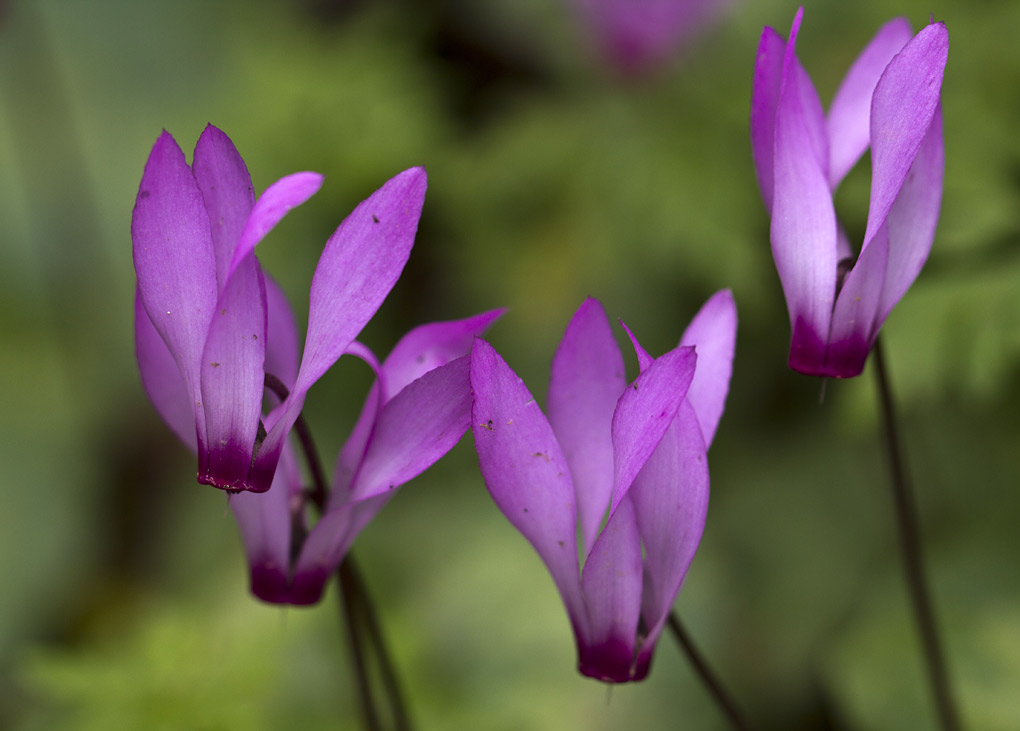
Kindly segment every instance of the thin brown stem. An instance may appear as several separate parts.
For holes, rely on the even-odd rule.
[[[912,607],[923,647],[929,679],[942,729],[946,731],[957,731],[961,728],[944,659],[924,568],[917,507],[913,491],[908,478],[903,450],[898,437],[898,425],[890,383],[880,343],[877,339],[872,353],[884,428],[884,435],[889,461],[899,543]]]
[[[394,667],[378,621],[374,605],[352,555],[348,552],[337,571],[341,605],[348,634],[366,729],[376,731],[381,728],[380,721],[371,690],[363,637],[366,632],[376,654],[394,721],[394,727],[400,731],[409,731],[412,727]],[[294,426],[312,478],[313,487],[308,496],[321,515],[325,510],[328,493],[327,482],[316,445],[303,416],[299,415]],[[290,393],[285,384],[272,374],[266,373],[265,384],[282,402]]]
[[[752,727],[743,716],[735,702],[710,667],[704,657],[694,644],[690,636],[682,624],[677,614],[671,611],[668,618],[668,624],[677,641],[687,655],[689,661],[714,699],[717,705],[729,721],[733,728],[739,731],[751,731]]]

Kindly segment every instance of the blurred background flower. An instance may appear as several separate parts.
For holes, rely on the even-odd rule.
[[[272,230],[260,255],[305,320],[308,281],[335,223],[395,171],[424,164],[431,180],[417,241],[404,275],[361,339],[381,353],[413,326],[504,306],[511,309],[486,335],[536,393],[545,393],[549,360],[576,305],[591,293],[638,332],[650,352],[668,351],[686,318],[716,289],[731,287],[742,318],[731,392],[712,453],[712,494],[703,542],[675,607],[759,728],[913,728],[931,725],[929,706],[887,514],[885,477],[870,378],[830,384],[820,409],[817,382],[786,370],[788,324],[747,142],[753,62],[762,26],[787,24],[796,6],[776,0],[747,4],[705,31],[680,64],[633,86],[611,83],[593,69],[577,40],[576,19],[560,4],[539,0],[162,2],[27,0],[6,3],[0,18],[0,453],[0,728],[28,729],[354,727],[357,717],[345,646],[330,597],[316,610],[278,610],[251,599],[240,541],[219,492],[194,484],[194,458],[173,439],[145,399],[132,358],[130,215],[143,163],[161,128],[193,141],[209,121],[229,131],[259,187],[297,169],[324,172],[323,190]],[[1017,537],[1020,419],[1020,110],[1009,92],[1020,80],[1020,5],[1010,1],[866,2],[809,6],[812,28],[797,48],[822,97],[830,99],[849,63],[894,11],[921,28],[933,9],[954,43],[943,87],[947,171],[941,220],[928,264],[884,326],[883,340],[904,415],[903,430],[918,491],[934,592],[965,719],[972,728],[1013,729],[1020,725],[1020,541]],[[659,728],[681,713],[688,728],[722,728],[724,723],[674,646],[662,643],[650,679],[612,693],[570,671],[575,655],[561,603],[537,556],[491,504],[469,439],[394,498],[353,547],[389,633],[412,710],[424,728]],[[310,392],[305,413],[325,454],[335,454],[358,414],[371,375],[343,358]],[[871,175],[866,160],[848,174],[835,200],[851,241],[863,240]]]

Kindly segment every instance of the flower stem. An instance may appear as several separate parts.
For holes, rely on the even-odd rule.
[[[960,726],[936,626],[936,622],[924,569],[916,502],[907,474],[903,450],[899,441],[897,420],[890,383],[880,342],[876,340],[873,350],[873,357],[881,411],[884,422],[884,433],[891,474],[891,480],[900,548],[913,611],[923,646],[928,674],[942,729],[946,731],[958,731]]]
[[[376,731],[381,728],[379,717],[372,694],[363,638],[366,632],[376,654],[389,700],[395,730],[410,731],[411,725],[393,663],[390,657],[372,601],[352,555],[348,551],[337,572],[337,579],[340,589],[340,599],[350,644],[365,725],[367,731]],[[308,496],[321,516],[325,511],[328,492],[327,482],[319,454],[310,430],[302,415],[298,415],[294,427],[306,460],[313,484]],[[265,373],[265,386],[282,401],[288,397],[289,391],[284,383],[272,374]]]
[[[668,624],[676,639],[687,655],[690,662],[723,713],[729,720],[733,728],[739,731],[751,731],[752,727],[746,721],[735,702],[708,665],[706,660],[695,645],[675,612],[671,611],[668,618]]]

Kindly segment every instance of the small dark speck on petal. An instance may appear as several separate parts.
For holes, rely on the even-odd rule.
[[[220,366],[220,363],[216,362],[210,362],[211,367],[216,368]]]
[[[253,336],[252,336],[254,340],[257,340],[257,334],[253,334]]]
[[[224,308],[225,309],[221,309],[221,316],[225,315],[226,313],[226,309]]]
[[[424,355],[421,355],[417,356],[416,361],[419,365],[425,362],[425,357]]]
[[[380,220],[374,213],[372,216],[373,223],[378,223],[381,221]]]
[[[150,196],[150,191],[146,190],[141,190],[139,193],[139,197],[140,199],[144,199]]]
[[[523,512],[527,513],[528,511],[529,513],[529,509],[527,508],[523,508]]]
[[[557,541],[557,542],[560,547],[564,547],[565,546],[565,542],[563,541]]]
[[[638,386],[636,382],[632,385],[634,391],[638,390]]]

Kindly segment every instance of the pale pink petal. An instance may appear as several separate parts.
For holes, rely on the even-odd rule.
[[[569,466],[574,482],[584,553],[589,552],[596,539],[610,499],[613,487],[613,453],[611,425],[617,402],[627,385],[623,360],[602,305],[590,297],[578,309],[567,328],[553,360],[548,399],[549,420]]]
[[[854,62],[837,91],[829,111],[827,122],[830,145],[830,164],[829,179],[830,187],[834,190],[868,147],[870,140],[870,116],[873,91],[881,75],[895,54],[899,52],[913,35],[909,22],[904,18],[896,18],[883,25]]]
[[[533,546],[547,566],[565,604],[576,634],[582,635],[586,620],[580,585],[574,492],[569,468],[551,428],[531,394],[520,379],[487,342],[478,338],[472,348],[470,377],[474,398],[472,428],[482,476],[489,491],[500,510]]]
[[[712,296],[695,316],[681,338],[680,345],[696,347],[697,365],[694,377],[686,396],[697,414],[707,448],[711,445],[724,409],[729,388],[736,342],[737,316],[735,303],[730,290],[723,290]]]

